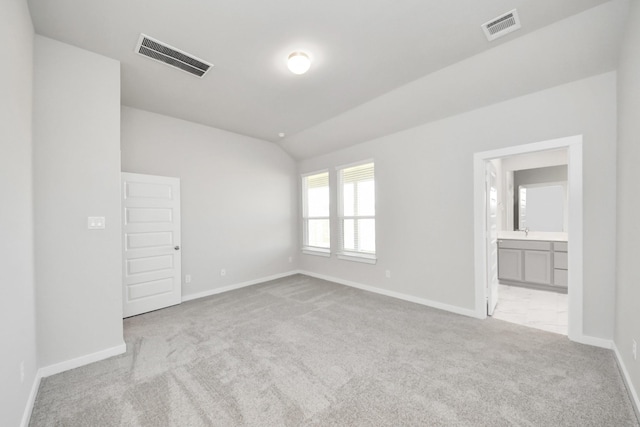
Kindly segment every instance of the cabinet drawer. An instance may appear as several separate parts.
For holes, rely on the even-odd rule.
[[[567,270],[555,269],[554,272],[554,285],[558,286],[567,287],[568,285],[568,272]]]
[[[510,249],[536,250],[547,250],[547,251],[551,249],[551,242],[545,241],[535,241],[513,240],[508,240],[504,239],[498,241],[499,248]]]
[[[567,242],[554,242],[553,245],[555,251],[563,252],[567,252],[568,250],[568,246]]]
[[[568,267],[568,257],[566,252],[554,252],[554,268],[559,269],[567,269]]]

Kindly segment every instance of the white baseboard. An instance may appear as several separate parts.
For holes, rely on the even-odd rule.
[[[183,302],[205,297],[297,274],[302,274],[371,292],[415,303],[470,317],[478,317],[474,309],[467,309],[409,295],[393,291],[386,290],[339,278],[302,270],[293,270],[287,272],[240,283],[195,294],[187,295],[182,298]],[[120,345],[97,352],[38,369],[22,418],[21,427],[27,427],[29,422],[41,380],[46,377],[108,358],[126,352],[126,345],[123,341]],[[574,340],[580,343],[614,350],[617,361],[630,394],[637,414],[640,419],[640,401],[637,392],[634,388],[625,365],[617,347],[613,341],[600,338],[583,335]]]
[[[296,272],[298,273],[317,278],[375,293],[411,302],[462,315],[476,318],[477,314],[474,309],[467,309],[439,302],[417,297],[410,295],[371,286],[339,278],[311,272],[300,270]]]
[[[32,386],[31,391],[24,410],[22,419],[20,425],[22,427],[28,427],[35,402],[37,395],[42,376],[41,377],[39,369],[36,373]]]
[[[21,427],[27,427],[29,423],[31,415],[41,380],[43,378],[85,365],[112,357],[126,352],[126,345],[124,342],[120,345],[97,352],[55,364],[40,368],[37,372],[32,387],[23,415],[21,423]],[[289,276],[298,273],[296,270],[287,272],[262,278],[236,284],[196,294],[184,296],[182,300],[183,302],[249,286]]]
[[[595,337],[584,335],[579,336],[570,338],[573,341],[579,343],[593,346],[608,349],[613,349],[613,341],[611,340]]]
[[[113,356],[125,353],[126,351],[126,344],[123,342],[122,344],[93,353],[82,356],[62,362],[44,367],[40,368],[38,371],[38,375],[42,378],[46,377],[95,362],[106,359]]]
[[[360,289],[376,293],[435,308],[470,317],[483,319],[487,316],[482,317],[473,309],[467,309],[439,302],[421,298],[401,293],[378,288],[339,278],[302,270],[298,270],[296,273],[302,274]],[[588,345],[609,349],[613,349],[613,344],[612,340],[589,336],[585,335],[581,335],[571,340],[576,342]]]
[[[640,420],[640,400],[637,392],[632,382],[621,355],[617,347],[614,342],[612,346],[625,383],[629,392],[636,413],[636,417]]]
[[[297,269],[287,272],[278,274],[260,278],[248,281],[219,288],[217,288],[195,294],[185,295],[182,298],[182,302],[190,301],[193,300],[230,291],[238,289],[281,278],[290,276],[298,273]]]
[[[39,368],[36,374],[29,397],[24,410],[21,423],[21,427],[28,427],[41,380],[43,378],[95,362],[117,355],[122,354],[126,352],[126,345],[124,342],[117,346],[79,357],[45,367]]]

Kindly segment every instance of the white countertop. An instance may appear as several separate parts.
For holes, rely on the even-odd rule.
[[[565,242],[568,241],[568,233],[564,232],[548,232],[530,231],[526,236],[524,231],[499,231],[497,236],[499,239],[522,240],[554,241],[561,241]]]

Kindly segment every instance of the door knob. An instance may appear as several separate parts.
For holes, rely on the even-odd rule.
[[[179,250],[181,248],[179,246],[175,246],[174,248],[175,250]]]

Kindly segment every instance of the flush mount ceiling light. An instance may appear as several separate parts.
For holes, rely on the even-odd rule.
[[[311,60],[307,54],[303,52],[298,51],[290,54],[288,58],[287,65],[290,71],[295,74],[300,75],[306,73],[309,69],[311,64]]]

